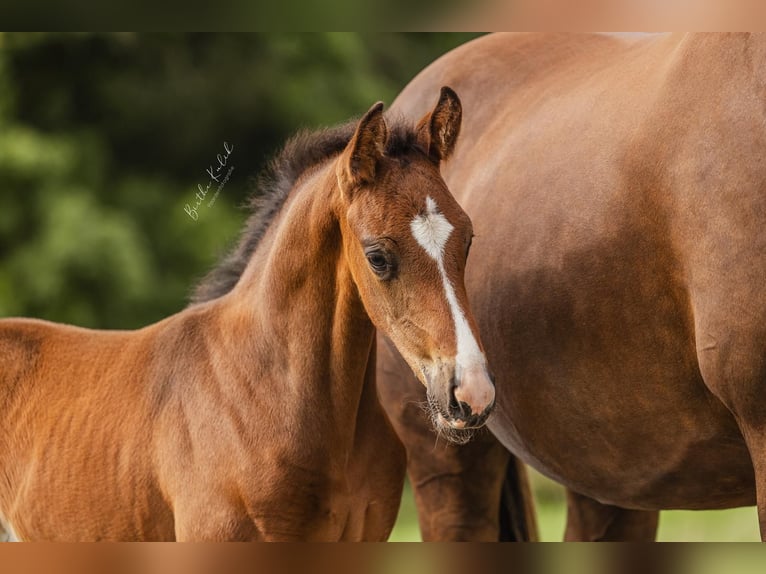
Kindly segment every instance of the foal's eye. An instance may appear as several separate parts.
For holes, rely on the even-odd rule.
[[[382,252],[378,251],[374,251],[369,253],[366,255],[368,263],[375,272],[380,275],[384,274],[388,269],[389,265],[386,256]]]
[[[396,278],[398,267],[398,258],[396,252],[395,242],[388,238],[379,238],[374,240],[370,240],[363,242],[364,254],[368,264],[379,280],[388,281]]]

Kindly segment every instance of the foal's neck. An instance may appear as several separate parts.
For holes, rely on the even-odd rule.
[[[312,410],[307,416],[328,418],[321,423],[327,428],[328,420],[342,431],[344,437],[352,436],[369,357],[374,338],[374,328],[360,300],[348,266],[344,258],[337,206],[340,198],[333,160],[298,182],[266,232],[236,287],[223,299],[225,324],[220,328],[229,331],[229,344],[248,360],[241,363],[257,385],[270,385],[276,393],[288,392],[304,400],[292,401],[295,408]]]

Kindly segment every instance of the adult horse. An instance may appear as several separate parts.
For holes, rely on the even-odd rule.
[[[516,456],[567,487],[570,503],[566,539],[654,539],[660,509],[718,509],[757,503],[762,537],[766,537],[766,227],[766,36],[744,34],[613,37],[604,35],[500,35],[484,37],[451,52],[426,69],[404,89],[392,108],[411,118],[423,111],[433,86],[448,83],[460,91],[467,125],[444,177],[473,220],[477,233],[465,284],[497,379],[497,407],[488,428]],[[410,471],[435,477],[421,493],[421,512],[434,514],[433,492],[463,489],[454,522],[496,521],[497,492],[473,492],[448,482],[458,467],[465,481],[497,485],[505,464],[464,458],[454,449],[447,464],[427,457],[434,444],[400,420],[402,406],[386,392],[386,406],[409,451]]]
[[[374,380],[375,327],[392,339],[426,384],[443,426],[462,428],[482,425],[492,405],[494,392],[465,294],[462,275],[473,228],[440,177],[439,164],[451,154],[460,128],[461,107],[456,95],[445,87],[435,108],[416,127],[386,124],[378,103],[358,122],[292,139],[272,166],[272,179],[265,184],[266,202],[249,220],[236,251],[199,287],[196,304],[160,322],[136,331],[97,331],[27,319],[0,320],[0,520],[12,538],[66,540],[178,539],[275,540],[379,540],[387,538],[396,516],[404,475],[403,452],[377,402]]]

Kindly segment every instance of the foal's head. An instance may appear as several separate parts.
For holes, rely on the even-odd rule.
[[[462,112],[459,99],[450,88],[443,88],[437,106],[417,124],[414,144],[409,151],[399,154],[385,154],[388,132],[380,104],[373,106],[359,122],[354,135],[338,161],[336,170],[341,194],[341,225],[345,256],[364,305],[375,326],[390,338],[427,389],[429,407],[437,428],[456,441],[467,436],[464,431],[484,424],[494,403],[495,392],[464,286],[464,270],[472,236],[471,221],[452,196],[440,174],[439,165],[453,151],[459,132]]]

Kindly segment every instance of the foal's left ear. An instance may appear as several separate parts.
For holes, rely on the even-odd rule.
[[[378,161],[384,154],[387,137],[387,127],[383,117],[384,103],[378,102],[370,108],[358,123],[355,133],[342,154],[337,165],[337,175],[341,190],[345,194],[351,194],[354,189],[374,181]]]
[[[460,130],[462,115],[462,106],[457,94],[450,88],[444,85],[441,89],[439,100],[432,112],[424,116],[419,122],[416,129],[419,142],[427,150],[430,157],[437,162],[447,159],[453,152]]]

